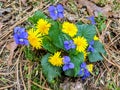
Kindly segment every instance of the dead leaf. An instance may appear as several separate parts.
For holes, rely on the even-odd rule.
[[[99,11],[100,12],[105,16],[107,17],[111,16],[111,12],[109,11],[111,11],[111,7],[108,5],[106,5],[106,6],[102,8],[103,7],[99,7],[90,1],[86,0],[75,0],[77,3],[78,8],[80,5],[88,7],[87,8],[87,12],[88,10],[89,15],[98,15]]]
[[[0,0],[2,2],[6,2],[6,0]]]
[[[60,83],[60,89],[65,90],[83,90],[83,84],[82,83],[77,81],[78,82],[69,82],[71,81],[68,82]]]
[[[98,0],[89,0],[95,3],[98,3],[100,1]]]
[[[26,1],[28,0],[21,0],[22,3],[24,3],[22,4],[26,6],[27,5]]]
[[[10,54],[8,60],[8,65],[12,65],[12,60],[14,52],[14,51],[17,47],[17,44],[14,42],[9,43],[6,47],[9,51],[10,49]]]

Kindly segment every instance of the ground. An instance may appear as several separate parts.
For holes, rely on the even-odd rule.
[[[0,0],[0,90],[54,90],[60,90],[60,88],[64,90],[116,90],[120,90],[120,1],[118,0]],[[107,56],[102,56],[104,57],[104,61],[98,62],[93,65],[95,65],[94,69],[95,73],[88,78],[84,81],[83,81],[79,78],[71,78],[64,76],[59,79],[57,79],[57,82],[53,84],[49,84],[44,76],[42,72],[41,67],[37,61],[33,62],[29,60],[27,60],[24,56],[23,49],[21,46],[17,47],[14,45],[13,38],[13,31],[14,27],[19,26],[26,27],[30,24],[26,20],[31,16],[32,16],[35,11],[39,10],[43,11],[47,16],[48,14],[47,8],[51,5],[54,4],[54,5],[58,3],[60,3],[64,6],[65,10],[64,15],[65,13],[65,20],[68,20],[73,23],[79,20],[80,20],[85,23],[89,23],[86,17],[93,15],[98,18],[98,11],[102,12],[103,14],[106,18],[104,22],[106,26],[107,27],[103,28],[102,33],[98,33],[100,39],[103,44],[104,44],[106,52],[107,52]],[[99,23],[100,21],[96,22]]]

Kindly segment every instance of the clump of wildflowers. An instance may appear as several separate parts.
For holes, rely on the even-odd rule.
[[[40,11],[36,12],[33,16],[28,19],[31,22],[29,28],[27,32],[26,33],[25,28],[19,27],[15,27],[14,32],[14,39],[17,44],[25,45],[29,45],[26,50],[27,50],[25,54],[25,55],[29,57],[25,57],[29,59],[32,61],[37,58],[37,59],[40,57],[36,57],[40,54],[41,60],[40,58],[40,63],[42,67],[43,73],[46,77],[46,78],[49,82],[53,81],[54,77],[61,76],[62,72],[66,74],[65,75],[73,77],[77,77],[79,76],[83,78],[81,79],[85,79],[90,76],[90,72],[92,75],[93,69],[93,64],[90,64],[86,65],[86,60],[88,64],[89,63],[95,62],[103,60],[103,57],[100,55],[106,53],[103,46],[101,42],[99,42],[99,38],[96,35],[96,29],[94,24],[96,24],[93,16],[92,16],[88,18],[91,22],[91,24],[73,23],[67,21],[61,22],[59,18],[63,18],[64,16],[64,10],[63,5],[59,4],[55,6],[51,5],[48,9],[50,16],[53,20],[49,19],[44,13]],[[37,53],[32,53],[30,52],[34,51]],[[92,53],[90,52],[95,52],[96,53]],[[37,48],[37,52],[35,51]],[[44,52],[44,53],[41,52],[45,51]],[[34,54],[38,53],[37,54],[37,55]]]
[[[71,40],[67,40],[65,41],[64,42],[64,48],[67,50],[74,49],[75,47],[75,45],[73,41]]]
[[[29,43],[27,39],[28,38],[28,34],[25,30],[25,28],[19,27],[15,27],[14,30],[14,35],[13,36],[16,43],[17,44],[24,45],[28,45]]]
[[[58,19],[59,18],[63,18],[64,16],[64,9],[62,5],[60,4],[59,3],[56,7],[52,5],[53,6],[49,6],[48,10],[50,14],[50,17],[54,20]]]
[[[70,70],[68,69],[73,69],[74,68],[74,64],[70,61],[70,57],[68,56],[64,56],[63,59],[64,64],[63,69],[63,71]]]

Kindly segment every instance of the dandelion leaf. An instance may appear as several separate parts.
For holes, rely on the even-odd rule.
[[[93,38],[96,34],[96,29],[94,25],[88,25],[85,24],[81,25],[77,25],[78,29],[78,31],[77,35],[83,37],[85,37],[89,43],[92,39],[93,41]]]
[[[39,10],[35,12],[33,16],[28,18],[28,21],[32,23],[32,24],[36,24],[38,20],[42,18],[42,19],[46,19],[48,17],[41,11]]]

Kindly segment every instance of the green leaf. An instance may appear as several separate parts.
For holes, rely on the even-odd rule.
[[[77,25],[78,29],[78,31],[77,36],[81,36],[86,38],[89,43],[92,39],[93,41],[93,38],[96,34],[96,29],[94,25],[88,25],[85,24],[81,25]]]
[[[88,56],[90,62],[95,62],[103,60],[103,57],[100,55],[102,54],[106,55],[106,51],[105,51],[104,47],[100,41],[95,41],[94,44],[93,48],[94,46],[94,52],[90,52],[90,54]]]
[[[65,70],[65,75],[72,77],[74,77],[74,69],[70,69],[66,71]]]
[[[61,71],[61,68],[59,67],[52,66],[48,61],[48,59],[50,55],[48,52],[46,55],[42,57],[41,63],[43,72],[47,79],[47,81],[51,83],[55,77],[61,76],[61,73],[60,75]]]
[[[67,71],[65,71],[65,73],[67,76],[71,76],[76,77],[78,75],[80,68],[80,64],[83,62],[84,58],[83,53],[78,53],[75,55],[70,55],[71,59],[71,61],[74,65],[74,69],[71,69]]]
[[[37,22],[40,18],[45,19],[48,17],[41,11],[36,11],[33,16],[28,18],[28,21],[32,23],[32,24],[36,24]]]
[[[63,43],[65,39],[63,33],[61,31],[60,23],[56,22],[54,22],[49,31],[49,35],[52,41],[52,42],[56,47],[64,49],[63,48]]]
[[[77,76],[80,69],[80,64],[84,61],[84,57],[83,53],[78,53],[77,55],[73,55],[73,57],[71,54],[71,60],[74,64],[74,68],[75,66],[74,71],[74,76],[76,77]]]
[[[103,60],[103,58],[98,51],[94,50],[94,52],[90,52],[90,54],[88,56],[90,62],[95,62]]]
[[[106,54],[106,52],[103,45],[100,41],[95,41],[94,46],[94,47],[99,53]]]
[[[50,52],[53,53],[57,51],[59,49],[53,45],[49,37],[44,37],[42,43],[43,41],[43,48],[44,48]]]

